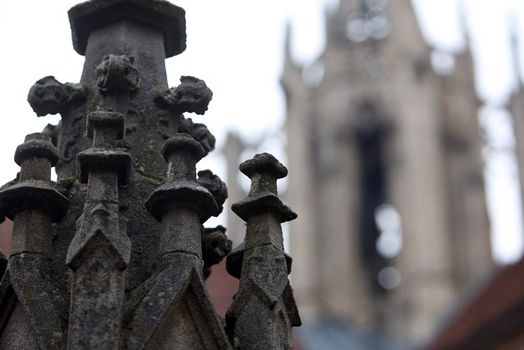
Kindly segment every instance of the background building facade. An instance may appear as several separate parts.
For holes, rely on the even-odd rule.
[[[428,337],[440,319],[466,289],[481,278],[491,267],[489,228],[482,175],[481,138],[477,118],[479,103],[475,94],[472,61],[468,51],[455,56],[453,71],[437,74],[432,65],[432,52],[421,35],[410,0],[378,1],[343,0],[337,9],[326,15],[327,34],[325,51],[312,66],[305,69],[294,64],[288,49],[282,81],[287,99],[287,133],[290,176],[287,198],[300,214],[298,220],[290,225],[294,287],[305,320],[332,318],[351,321],[353,325],[416,341]]]

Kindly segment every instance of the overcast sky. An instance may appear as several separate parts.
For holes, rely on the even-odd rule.
[[[235,0],[180,0],[172,2],[186,9],[187,21],[188,47],[185,53],[167,61],[169,85],[177,85],[179,75],[193,75],[205,80],[215,93],[207,116],[195,118],[207,124],[217,137],[219,145],[223,144],[227,129],[234,129],[250,139],[271,138],[263,147],[283,158],[281,143],[281,128],[284,118],[284,99],[278,83],[283,60],[283,39],[287,21],[293,24],[293,56],[299,62],[305,64],[314,60],[323,49],[323,12],[325,6],[332,6],[337,0],[273,0],[257,1]],[[2,114],[0,121],[0,137],[3,146],[0,150],[0,184],[12,179],[19,169],[12,160],[15,147],[22,142],[25,134],[41,130],[48,123],[57,123],[58,116],[36,117],[26,102],[27,89],[38,79],[47,75],[54,75],[62,82],[78,82],[84,59],[72,50],[67,10],[80,1],[68,0],[0,0],[0,103]],[[509,116],[501,108],[517,84],[510,34],[512,29],[517,33],[524,33],[524,1],[517,0],[414,0],[424,34],[429,44],[442,50],[454,52],[463,48],[466,41],[458,10],[462,7],[476,64],[477,86],[480,97],[490,106],[483,109],[483,119],[490,127],[493,143],[513,145]],[[491,210],[493,218],[495,251],[500,260],[508,262],[517,258],[522,250],[522,228],[513,154],[490,151],[487,169]],[[203,162],[203,167],[210,167],[224,175],[219,156]]]

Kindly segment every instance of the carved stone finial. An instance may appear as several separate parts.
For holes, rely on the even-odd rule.
[[[281,164],[275,157],[267,153],[256,154],[252,159],[243,162],[239,167],[240,171],[251,179],[252,183],[250,191],[250,195],[255,196],[269,192],[274,194],[278,194],[276,180],[287,176],[288,171],[286,167]]]
[[[25,142],[18,147],[15,153],[15,162],[21,166],[20,174],[18,182],[4,189],[0,193],[0,205],[4,214],[12,221],[18,212],[29,210],[37,210],[45,212],[55,221],[61,219],[67,210],[69,201],[50,184],[51,167],[55,165],[58,159],[58,152],[54,146],[50,143],[50,138],[43,134],[35,133],[27,136]]]
[[[75,84],[69,83],[63,84],[58,81],[52,76],[46,76],[35,83],[31,88],[28,94],[28,101],[37,116],[44,116],[50,114],[62,113],[66,108],[75,107],[82,103],[85,99],[87,91],[81,84]]]
[[[211,193],[196,181],[196,163],[206,154],[201,145],[188,134],[177,134],[167,140],[163,148],[162,153],[164,157],[168,162],[167,182],[155,190],[149,199],[145,203],[146,207],[156,220],[161,221],[162,216],[166,213],[174,201],[192,203],[192,206],[197,207],[202,222],[204,222],[211,216],[217,216],[220,212],[219,207],[215,201]]]
[[[64,344],[65,325],[61,313],[65,311],[66,303],[55,284],[52,267],[53,253],[52,247],[53,235],[52,223],[60,220],[66,212],[69,203],[68,199],[58,192],[50,183],[50,170],[58,158],[57,151],[46,135],[36,133],[27,136],[24,143],[16,149],[15,160],[21,167],[19,182],[0,190],[0,202],[4,212],[13,222],[13,232],[8,263],[9,269],[6,277],[16,294],[17,299],[22,305],[31,322],[38,347],[44,349],[61,349]]]
[[[201,223],[207,220],[209,216],[218,214],[218,207],[212,194],[196,180],[196,164],[204,155],[204,150],[199,142],[187,134],[177,134],[166,141],[162,153],[168,163],[167,182],[156,189],[145,204],[146,208],[162,225],[159,248],[159,270],[144,284],[149,286],[140,299],[130,322],[131,334],[128,343],[129,349],[143,349],[145,344],[155,344],[155,339],[165,333],[173,334],[171,344],[186,344],[181,347],[191,347],[215,349],[230,349],[222,326],[205,290],[203,275],[208,271],[204,264],[206,260],[210,264],[217,260],[227,249],[227,242],[221,251],[220,246],[223,236],[218,232],[209,237],[203,236]],[[188,342],[183,336],[191,327],[197,327],[199,335],[192,338],[199,342],[206,337],[205,344],[201,347]],[[198,319],[205,320],[206,328],[193,324]],[[189,317],[182,316],[181,309],[187,310]],[[174,320],[166,324],[163,319]],[[207,243],[210,250],[202,247]],[[200,330],[210,333],[206,336]],[[206,255],[202,261],[203,251]]]
[[[69,203],[68,199],[50,185],[50,175],[51,167],[55,165],[58,159],[57,151],[46,135],[35,133],[26,136],[25,142],[18,147],[15,154],[15,160],[21,167],[19,182],[2,190],[0,194],[1,205],[6,216],[15,221],[19,214],[33,211],[33,220],[44,222],[45,220],[50,225],[52,221],[57,221],[62,218],[67,210]],[[51,238],[36,229],[33,233],[27,226],[23,233],[14,235],[11,247],[11,254],[15,254],[30,251],[41,253],[51,257]],[[15,229],[25,227],[21,225],[16,225]]]
[[[114,171],[118,176],[119,184],[123,185],[127,184],[129,178],[131,166],[131,159],[128,153],[117,147],[115,141],[123,138],[124,134],[124,117],[122,113],[103,111],[99,111],[90,113],[87,123],[87,132],[89,137],[93,138],[93,147],[85,151],[81,152],[77,155],[80,182],[87,183],[90,171]]]
[[[268,153],[262,153],[260,154],[256,154],[253,158],[242,163],[239,167],[240,171],[252,179],[258,174],[263,175],[267,175],[271,176],[274,180],[282,178],[287,176],[288,172],[287,168],[283,165],[272,155]],[[256,182],[257,180],[253,180]]]
[[[252,179],[251,190],[246,198],[232,205],[233,211],[247,222],[245,243],[227,258],[227,269],[233,276],[240,277],[239,291],[226,315],[227,329],[233,344],[238,344],[239,348],[292,349],[292,335],[290,327],[301,325],[296,305],[287,276],[290,272],[289,259],[284,251],[281,223],[296,218],[296,214],[281,202],[277,195],[276,180],[287,175],[287,169],[270,154],[262,153],[241,164],[239,169]]]
[[[206,112],[213,95],[212,91],[209,89],[204,81],[191,76],[183,76],[180,78],[181,84],[175,88],[163,91],[157,95],[156,102],[162,107],[173,111],[177,113],[192,112],[202,115]]]
[[[253,215],[257,213],[261,210],[271,210],[277,215],[280,222],[286,222],[294,219],[298,216],[277,197],[277,187],[276,183],[277,179],[287,176],[287,169],[274,157],[268,153],[256,154],[255,157],[245,162],[240,165],[240,170],[252,180],[249,196],[242,200],[232,205],[232,210],[240,217],[246,221]]]

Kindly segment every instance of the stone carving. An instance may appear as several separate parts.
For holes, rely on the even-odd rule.
[[[52,143],[58,147],[58,136],[62,135],[62,144],[59,148],[60,156],[57,170],[61,164],[67,163],[74,159],[76,152],[72,151],[81,137],[79,123],[83,118],[84,114],[83,109],[87,98],[88,90],[84,84],[67,83],[63,84],[58,81],[52,76],[47,76],[37,81],[30,89],[28,96],[28,101],[37,116],[44,116],[50,114],[61,114],[62,120],[55,126],[48,124],[44,130],[43,133],[51,137]],[[63,133],[59,131],[64,125],[68,132]]]
[[[199,141],[204,149],[206,155],[210,152],[214,150],[216,141],[215,138],[204,124],[194,123],[191,118],[183,118],[180,122],[179,128],[179,132],[187,133],[191,135],[195,140]]]
[[[81,84],[77,84],[67,83],[63,84],[56,80],[54,76],[46,76],[35,83],[31,88],[28,95],[28,101],[35,113],[39,116],[43,116],[51,114],[63,113],[65,109],[78,106],[85,100],[87,91]]]
[[[106,55],[95,69],[95,75],[98,88],[102,94],[118,94],[132,92],[138,88],[139,78],[138,69],[133,65],[134,61],[134,56],[129,57],[125,55]]]
[[[228,196],[227,187],[225,183],[216,175],[212,171],[208,170],[205,170],[198,172],[198,183],[208,190],[213,196],[216,202],[219,207],[220,212],[222,211],[223,207],[222,207],[226,200]]]
[[[67,304],[52,278],[52,222],[58,222],[65,214],[69,204],[68,199],[58,192],[50,182],[50,169],[58,161],[58,152],[47,136],[39,133],[28,135],[24,143],[17,148],[14,159],[21,167],[19,181],[5,188],[0,191],[0,201],[3,211],[7,217],[14,221],[8,268],[0,284],[0,310],[10,310],[18,302],[22,305],[33,328],[33,336],[38,347],[44,349],[63,348],[66,323],[61,314],[67,309]],[[16,300],[8,291],[12,287],[16,295]]]
[[[232,241],[228,239],[225,233],[226,232],[226,228],[220,225],[214,228],[205,228],[203,232],[202,244],[204,267],[204,278],[207,279],[211,273],[211,267],[219,263],[231,252],[232,246]]]
[[[175,88],[161,91],[157,96],[155,100],[158,104],[164,108],[172,110],[177,113],[190,112],[202,115],[206,112],[213,95],[212,91],[207,86],[203,80],[190,76],[183,76],[180,78],[181,84]]]
[[[60,113],[63,118],[58,126],[47,126],[43,133],[31,134],[15,152],[15,161],[22,167],[17,179],[0,188],[0,214],[15,222],[9,258],[0,256],[0,272],[6,271],[0,283],[0,349],[264,349],[282,349],[290,347],[291,327],[300,323],[288,279],[291,258],[284,254],[280,224],[296,215],[277,198],[276,178],[284,176],[283,166],[267,154],[241,165],[241,171],[252,178],[253,184],[250,196],[234,206],[233,210],[247,221],[246,242],[231,254],[231,244],[224,227],[203,228],[208,219],[221,213],[228,194],[226,184],[210,170],[196,171],[197,162],[215,148],[215,139],[206,126],[183,117],[184,112],[204,113],[213,94],[203,81],[192,77],[182,77],[180,86],[169,90],[163,59],[182,52],[185,47],[185,21],[184,10],[166,1],[134,0],[92,0],[75,6],[69,13],[75,49],[87,57],[80,84],[62,84],[52,77],[42,78],[31,89],[28,99],[37,115]],[[213,267],[227,256],[228,271],[241,280],[239,293],[227,316],[227,324],[217,313],[207,292],[205,282]],[[50,181],[51,166],[56,166],[57,184]]]

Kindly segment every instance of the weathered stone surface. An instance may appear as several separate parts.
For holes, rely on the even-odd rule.
[[[140,289],[138,294],[132,296],[130,310],[129,333],[127,345],[129,349],[143,349],[170,348],[187,349],[188,339],[197,340],[191,348],[198,349],[231,349],[224,331],[223,326],[210,302],[209,297],[202,281],[201,268],[201,260],[193,255],[177,253],[164,256],[162,265],[159,272]],[[170,324],[168,320],[177,320],[179,312],[184,312],[187,297],[197,299],[191,305],[190,309],[183,322],[190,325],[193,330],[183,338],[174,332],[181,332],[176,325]]]
[[[220,210],[211,193],[196,181],[196,163],[205,155],[204,150],[200,144],[188,134],[180,133],[167,140],[162,150],[165,159],[168,160],[167,182],[155,190],[145,204],[146,207],[155,218],[160,221],[162,217],[175,202],[183,202],[187,206],[196,207],[202,223],[206,221],[210,216],[215,216],[219,214]]]
[[[5,349],[14,349],[18,350],[33,349],[38,349],[38,343],[35,337],[29,320],[26,312],[24,311],[23,306],[15,301],[13,301],[13,309],[9,315],[9,319],[3,326],[3,331],[0,337],[0,348]],[[4,306],[4,312],[7,312],[7,308]]]
[[[20,306],[24,308],[32,328],[32,331],[38,343],[39,349],[56,349],[63,348],[65,344],[66,327],[67,322],[64,316],[68,307],[66,298],[53,279],[53,274],[51,260],[47,257],[41,254],[35,253],[23,253],[10,256],[8,266],[10,283],[15,292]]]
[[[29,210],[36,210],[33,216],[35,218],[44,213],[50,216],[52,220],[56,222],[64,216],[68,207],[69,203],[68,199],[54,188],[50,181],[51,171],[51,167],[56,164],[58,157],[58,152],[54,146],[50,143],[49,137],[43,134],[36,133],[27,136],[25,142],[17,148],[15,155],[15,162],[21,166],[20,174],[17,180],[8,186],[2,188],[0,192],[0,206],[4,215],[13,220],[18,213]]]

